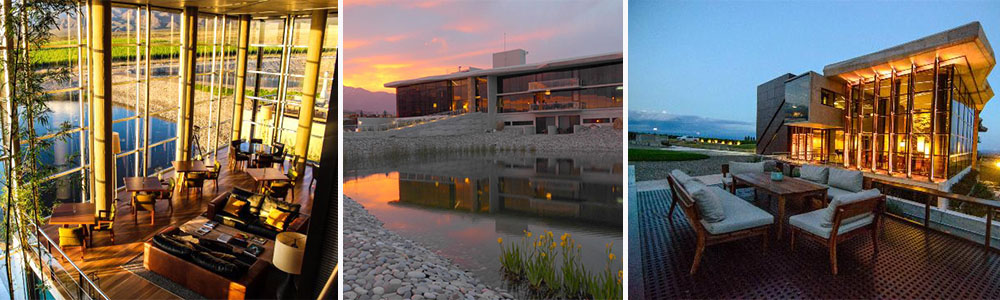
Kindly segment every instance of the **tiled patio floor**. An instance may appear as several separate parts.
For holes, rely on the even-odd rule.
[[[641,191],[630,207],[630,243],[640,253],[630,252],[630,299],[704,298],[935,298],[960,299],[977,298],[1000,299],[1000,253],[984,250],[982,246],[939,233],[933,232],[887,217],[879,238],[879,253],[874,259],[871,240],[866,234],[842,243],[838,249],[839,274],[835,276],[830,273],[827,247],[810,240],[798,239],[795,252],[790,252],[787,236],[781,241],[772,240],[768,251],[763,251],[760,238],[753,238],[707,247],[699,271],[693,276],[688,274],[694,256],[695,234],[678,207],[671,222],[665,217],[670,204],[668,190]],[[745,199],[750,199],[752,190],[744,189],[739,194]]]

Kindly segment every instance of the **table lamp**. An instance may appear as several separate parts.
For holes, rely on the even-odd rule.
[[[278,290],[277,299],[294,299],[297,292],[294,281],[294,275],[299,274],[301,269],[306,240],[306,235],[295,232],[282,232],[277,235],[272,262],[275,267],[289,275],[286,279],[279,287]]]

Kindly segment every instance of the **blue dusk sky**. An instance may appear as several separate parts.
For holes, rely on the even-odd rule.
[[[657,126],[660,132],[734,138],[755,135],[756,89],[758,85],[785,73],[800,74],[811,70],[821,74],[826,65],[874,52],[979,20],[993,48],[1000,49],[1000,1],[899,2],[807,1],[800,2],[726,1],[629,1],[628,16],[629,103],[630,131],[645,131]],[[981,150],[1000,150],[1000,101],[994,97],[986,106],[981,115],[989,132],[981,134]],[[996,92],[1000,94],[1000,72],[995,67],[988,79]]]

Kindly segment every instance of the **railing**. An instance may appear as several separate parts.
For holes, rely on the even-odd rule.
[[[90,277],[96,278],[96,274],[86,275],[69,257],[59,246],[58,242],[53,241],[36,222],[32,221],[28,223],[35,229],[35,241],[22,249],[28,249],[32,257],[33,261],[37,262],[41,277],[49,279],[61,295],[70,299],[91,300],[89,299],[111,300]],[[64,260],[71,268],[67,270],[62,263],[53,261],[54,257],[51,251],[54,247],[57,252],[60,260]]]
[[[894,201],[906,200],[911,203],[896,203],[896,205],[903,205],[922,204],[922,216],[909,215],[900,207],[895,210],[887,209],[888,214],[901,219],[921,225],[926,229],[933,230],[975,242],[980,233],[971,228],[961,225],[965,224],[980,223],[979,219],[984,217],[969,214],[964,212],[945,209],[934,209],[941,199],[953,200],[979,208],[984,209],[985,227],[982,233],[983,239],[982,244],[988,249],[999,250],[992,245],[993,220],[996,212],[1000,207],[1000,201],[983,199],[960,194],[950,193],[935,189],[877,178],[865,176],[865,188],[879,188],[881,192]],[[939,220],[950,217],[964,224],[949,224],[932,222],[932,212],[935,210],[942,215]],[[921,217],[919,221],[915,219]],[[951,228],[941,228],[946,226]]]
[[[530,109],[532,111],[554,110],[577,109],[585,109],[583,103],[579,102],[566,102],[564,103],[549,103],[535,104],[531,104]]]

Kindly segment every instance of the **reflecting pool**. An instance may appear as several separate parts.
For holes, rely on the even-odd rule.
[[[557,238],[567,232],[581,245],[584,264],[593,273],[606,267],[606,244],[613,243],[613,252],[620,257],[622,253],[622,166],[620,157],[598,158],[559,158],[530,155],[511,155],[481,156],[471,155],[467,157],[450,157],[405,163],[387,162],[381,166],[345,167],[344,194],[360,203],[389,229],[428,248],[472,273],[489,285],[509,288],[519,295],[518,288],[508,286],[500,272],[498,236],[507,241],[519,241],[526,230],[536,233],[551,231]],[[614,268],[621,268],[621,259],[617,258]]]

